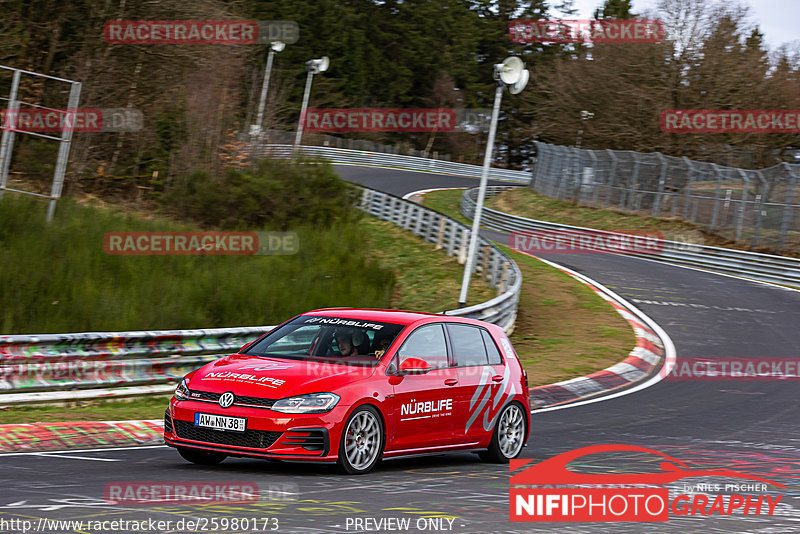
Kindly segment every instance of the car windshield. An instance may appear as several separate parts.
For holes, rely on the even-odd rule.
[[[244,354],[264,357],[322,362],[349,365],[374,366],[378,363],[404,327],[404,325],[349,318],[310,316],[299,316],[270,333],[265,337],[243,351]]]

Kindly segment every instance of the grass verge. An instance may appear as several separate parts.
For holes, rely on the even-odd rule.
[[[534,258],[514,251],[502,244],[498,244],[520,267],[524,278],[515,329],[511,339],[529,376],[530,386],[547,384],[599,371],[624,359],[635,345],[635,339],[631,327],[609,304],[588,287],[562,272]],[[460,200],[464,190],[445,190],[426,194],[423,204],[451,216],[460,215]]]
[[[137,397],[124,400],[86,401],[78,401],[63,406],[43,405],[39,406],[7,407],[0,408],[0,417],[5,424],[44,422],[85,421],[108,421],[141,419],[146,420],[162,419],[171,394],[159,394],[145,397]]]
[[[382,268],[391,269],[395,274],[397,282],[391,300],[391,307],[397,309],[418,310],[438,312],[458,307],[458,298],[464,267],[457,262],[455,256],[448,257],[444,250],[436,250],[434,245],[391,223],[370,217],[363,221],[367,231],[370,256],[378,261]],[[471,282],[467,306],[487,301],[496,296],[496,292],[484,281],[475,277]]]
[[[340,305],[385,307],[436,312],[456,305],[463,267],[443,250],[435,251],[433,245],[388,222],[366,216],[348,231],[359,237],[356,241],[336,232],[318,232],[313,241],[320,250],[313,254],[309,251],[299,265],[320,277],[304,276],[303,272],[276,274],[268,262],[282,257],[223,258],[227,260],[260,260],[245,270],[243,275],[259,276],[258,269],[264,268],[264,279],[238,281],[234,273],[246,268],[247,262],[222,263],[219,257],[188,256],[134,257],[107,257],[101,249],[102,235],[111,221],[117,230],[122,223],[125,229],[171,230],[191,228],[121,216],[112,210],[96,210],[68,205],[63,201],[59,208],[71,222],[67,229],[38,228],[53,249],[70,246],[82,248],[65,254],[76,254],[80,269],[73,266],[73,282],[91,288],[91,278],[103,279],[114,276],[116,260],[173,259],[162,275],[165,279],[159,285],[179,284],[171,298],[179,298],[178,290],[186,287],[172,272],[179,269],[188,276],[210,276],[179,265],[183,262],[197,263],[198,268],[213,269],[215,259],[226,268],[217,274],[218,287],[211,296],[225,295],[232,281],[234,290],[241,284],[252,283],[258,285],[244,301],[273,299],[269,293],[276,292],[296,307],[297,303],[290,298],[292,292],[300,294],[311,292],[302,285],[318,285],[334,294],[330,281],[333,277],[353,300],[335,299],[328,294],[327,301],[299,304],[297,311],[283,310],[270,317],[258,315],[264,312],[249,306],[240,306],[241,311],[251,313],[226,320],[224,324],[273,324],[294,314],[316,307]],[[6,424],[53,421],[92,420],[160,419],[170,395],[156,395],[125,400],[81,401],[62,406],[37,406],[0,409],[0,418]],[[47,310],[58,322],[30,322],[27,331],[39,333],[48,325],[55,331],[138,329],[137,316],[132,314],[113,318],[98,328],[84,318],[59,317],[55,312],[67,309],[71,301],[67,299],[64,307]],[[360,265],[352,256],[368,259],[363,264],[383,275],[387,282],[382,299],[369,300],[371,295],[361,295],[365,281],[360,278],[369,274],[356,268]],[[469,305],[484,301],[494,297],[494,291],[485,281],[475,279],[471,285]],[[25,260],[27,267],[41,266],[41,273],[31,272],[29,277],[43,286],[50,267],[44,259],[31,257]],[[181,314],[187,311],[183,304],[171,307],[172,315],[160,315],[153,328],[166,328],[157,321],[173,320],[172,325],[181,324]],[[130,306],[146,308],[153,293],[143,288],[142,302],[124,301]],[[154,278],[162,269],[148,268],[147,262],[141,262],[145,274]],[[262,281],[281,275],[282,284],[266,284]],[[133,298],[137,292],[123,284],[124,295]],[[3,277],[10,276],[9,270],[0,270]],[[18,280],[24,281],[23,272],[17,272]],[[79,272],[89,279],[80,281]],[[95,291],[109,290],[101,285]],[[98,317],[92,314],[89,319],[94,322]],[[317,261],[317,266],[302,263]],[[71,278],[64,276],[65,285]],[[200,323],[196,327],[213,325]],[[337,250],[344,250],[344,257]]]

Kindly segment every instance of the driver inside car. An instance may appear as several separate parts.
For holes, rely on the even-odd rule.
[[[343,330],[336,332],[335,337],[336,343],[339,351],[342,356],[354,356],[367,353],[359,350],[366,340],[366,336],[363,332],[356,330],[351,331]]]

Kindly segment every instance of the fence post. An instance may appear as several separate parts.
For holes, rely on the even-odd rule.
[[[606,208],[609,208],[611,204],[611,199],[612,185],[615,179],[617,163],[617,159],[614,153],[611,149],[606,149],[606,152],[609,156],[612,162],[611,169],[609,175],[609,179],[606,186]]]
[[[797,177],[793,170],[793,167],[789,164],[785,162],[781,164],[788,174],[789,176],[786,198],[785,205],[783,210],[778,251],[782,252],[785,245],[785,241],[792,219],[792,204],[794,188],[797,182]]]
[[[756,218],[754,233],[751,242],[751,247],[758,246],[762,224],[762,219],[765,212],[764,205],[769,194],[769,185],[763,175],[763,172],[760,170],[755,172],[755,174],[761,183],[761,191],[757,199],[758,202],[756,208],[758,211]]]
[[[2,132],[2,141],[0,141],[0,197],[1,199],[6,187],[9,167],[12,156],[14,141],[14,130],[9,128],[4,128]],[[19,118],[16,112],[19,107],[19,103],[17,100],[17,94],[20,78],[20,71],[15,69],[13,74],[12,83],[9,95],[7,108],[6,121],[10,121],[14,124],[18,124]]]
[[[660,213],[660,208],[664,192],[664,188],[666,180],[666,175],[668,168],[668,162],[662,153],[658,152],[656,154],[660,162],[662,167],[659,179],[657,195],[654,204],[653,213],[653,217],[658,217]]]
[[[715,164],[712,164],[715,173],[717,184],[716,183],[715,198],[713,208],[712,218],[710,226],[710,229],[714,230],[717,226],[719,207],[720,202],[721,186],[721,182],[722,180],[719,165]]]
[[[694,172],[694,167],[692,161],[687,158],[689,157],[683,156],[683,160],[684,160],[687,166],[687,179],[685,187],[684,196],[684,204],[683,209],[684,213],[683,217],[684,221],[689,219],[690,191],[691,191]]]
[[[736,227],[735,241],[740,241],[742,237],[743,228],[746,205],[749,189],[749,179],[743,169],[737,169],[743,181],[743,188],[740,200],[738,219]]]

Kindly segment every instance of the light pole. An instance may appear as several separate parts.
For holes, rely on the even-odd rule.
[[[285,47],[285,43],[278,41],[272,41],[270,45],[263,83],[260,97],[258,110],[255,124],[251,125],[250,133],[251,141],[251,156],[254,152],[256,142],[260,143],[262,140],[262,124],[268,89],[269,82],[273,60],[275,53],[282,51]]]
[[[459,307],[466,306],[468,290],[474,263],[480,226],[480,220],[488,179],[488,174],[490,169],[497,124],[503,89],[508,87],[510,94],[517,94],[523,90],[529,79],[529,72],[520,58],[511,56],[505,59],[503,63],[494,65],[494,78],[497,83],[489,133],[482,171],[479,192],[476,206],[459,299]]]
[[[308,72],[302,104],[296,137],[292,153],[296,153],[300,145],[304,127],[305,115],[307,107],[313,75],[319,73],[324,72],[328,69],[330,61],[326,55],[319,59],[313,59],[306,62]]]
[[[594,117],[594,113],[584,110],[582,110],[580,114],[581,122],[581,126],[577,133],[577,137],[576,148],[580,149],[581,145],[583,132],[584,132],[583,127],[583,122]]]
[[[260,134],[268,89],[268,87],[273,60],[275,53],[280,52],[285,48],[285,43],[278,41],[274,41],[270,43],[270,48],[268,56],[258,109],[256,121],[251,130],[255,131],[256,134]]]

